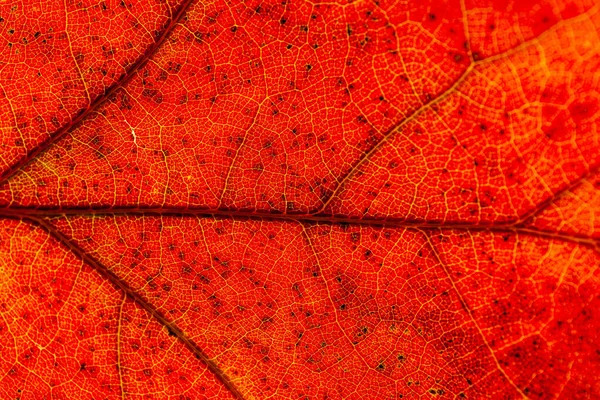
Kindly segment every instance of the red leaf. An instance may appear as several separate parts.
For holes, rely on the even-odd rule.
[[[2,117],[0,272],[0,392],[3,398],[412,398],[431,396],[469,398],[598,398],[599,353],[600,221],[598,105],[600,58],[600,9],[592,2],[459,1],[307,3],[295,0],[280,2],[124,2],[1,5],[0,110]]]

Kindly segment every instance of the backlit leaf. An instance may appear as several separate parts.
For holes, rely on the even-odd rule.
[[[341,2],[257,1],[149,1],[0,4],[0,171],[0,397],[30,399],[365,398],[472,398],[591,399],[600,397],[600,322],[599,185],[600,9],[593,1],[345,1]]]

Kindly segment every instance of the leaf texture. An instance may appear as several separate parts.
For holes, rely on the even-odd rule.
[[[596,375],[600,370],[599,169],[600,9],[593,1],[482,1],[236,2],[218,0],[209,2],[124,2],[0,5],[0,28],[4,30],[0,76],[2,142],[0,196],[0,349],[0,392],[3,398],[34,399],[358,398],[591,399],[600,396]]]

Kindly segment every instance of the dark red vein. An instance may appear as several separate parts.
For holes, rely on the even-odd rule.
[[[446,229],[479,232],[484,231],[504,233],[522,234],[541,237],[551,240],[558,240],[571,242],[586,246],[600,249],[600,238],[570,233],[548,231],[519,223],[510,222],[498,223],[491,222],[483,223],[472,223],[456,221],[395,220],[377,219],[357,219],[335,216],[315,216],[307,214],[299,215],[274,214],[233,211],[213,211],[202,209],[178,209],[174,208],[138,209],[125,208],[117,209],[62,209],[52,210],[18,209],[0,209],[0,218],[15,218],[29,220],[43,220],[54,218],[79,216],[86,217],[122,216],[141,217],[163,217],[168,216],[175,217],[214,218],[230,218],[238,220],[254,220],[292,222],[304,224],[322,224],[353,225],[392,228],[421,229]]]
[[[473,60],[457,79],[428,103],[424,104],[407,117],[392,126],[383,133],[381,139],[378,141],[368,150],[337,180],[337,185],[328,197],[322,201],[322,205],[317,209],[310,213],[318,215],[326,211],[327,207],[344,188],[345,184],[356,174],[365,163],[369,162],[375,152],[406,125],[413,121],[423,113],[431,109],[451,95],[456,91],[475,69],[477,66],[492,63],[497,60],[505,58],[531,45],[531,43],[538,42],[542,37],[559,28],[567,22],[572,23],[586,16],[589,11],[571,18],[562,20],[537,36],[524,41],[514,47],[503,52],[483,59]]]
[[[107,89],[104,94],[95,98],[89,106],[85,109],[80,110],[70,122],[57,130],[46,140],[40,143],[29,151],[22,157],[0,174],[0,185],[5,184],[9,179],[26,166],[40,154],[45,151],[67,134],[76,128],[91,114],[102,106],[114,93],[125,85],[135,76],[137,71],[143,68],[161,46],[175,27],[182,19],[194,0],[184,0],[174,12],[163,30],[157,38],[124,74]]]
[[[232,383],[230,379],[217,365],[193,340],[186,336],[182,329],[168,319],[144,298],[133,290],[129,285],[118,277],[115,273],[91,256],[56,229],[46,220],[37,218],[28,218],[29,221],[41,227],[70,250],[74,254],[84,262],[89,265],[116,288],[124,293],[146,311],[180,341],[193,353],[195,357],[203,362],[211,373],[223,384],[236,399],[245,399],[242,395]]]
[[[559,190],[543,202],[519,218],[519,222],[523,224],[530,223],[535,217],[540,215],[544,211],[558,200],[562,198],[564,195],[573,190],[583,182],[591,176],[597,173],[600,169],[600,159],[598,163],[589,168],[589,170],[577,179],[571,182],[563,188]]]
[[[489,353],[497,369],[500,373],[515,390],[519,394],[521,398],[526,399],[528,398],[522,390],[522,389],[518,387],[501,365],[494,351],[490,345],[484,333],[478,323],[471,309],[458,288],[448,268],[431,239],[430,235],[426,232],[421,232],[425,240],[432,252],[438,264],[441,268],[449,281],[461,304],[463,310],[465,310],[470,320],[471,320]]]

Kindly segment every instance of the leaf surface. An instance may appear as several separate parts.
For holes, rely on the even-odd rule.
[[[40,16],[2,5],[0,24],[6,28],[6,56],[0,76],[4,130],[0,192],[2,275],[0,296],[1,392],[7,398],[421,398],[596,398],[600,393],[595,377],[600,368],[598,327],[599,292],[598,91],[600,9],[592,2],[530,3],[460,1],[312,3],[300,2],[217,2],[70,4],[45,14],[43,5],[30,5]]]

